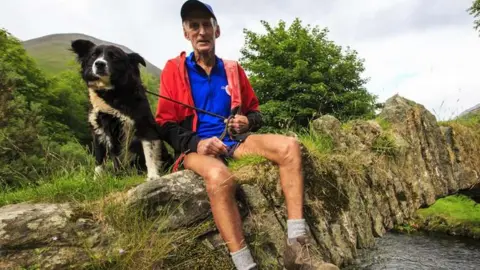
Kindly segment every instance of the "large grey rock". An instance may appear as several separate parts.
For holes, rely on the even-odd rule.
[[[163,176],[161,178],[143,183],[128,191],[127,205],[130,207],[140,207],[146,210],[149,215],[161,215],[167,213],[170,215],[167,227],[173,229],[194,224],[207,218],[211,215],[210,206],[203,179],[196,174],[189,170],[185,170]]]
[[[72,208],[69,204],[51,204],[41,203],[37,204],[19,203],[21,204],[8,205],[0,208],[0,269],[14,269],[27,266],[36,265],[43,269],[54,269],[79,268],[90,260],[86,247],[91,248],[91,252],[101,251],[107,242],[104,242],[104,234],[98,224],[94,223],[89,215]]]

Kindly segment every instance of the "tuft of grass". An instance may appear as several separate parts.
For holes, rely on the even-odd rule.
[[[259,155],[257,155],[251,154],[253,155],[249,155],[245,156],[238,160],[231,159],[228,161],[229,167],[232,171],[235,171],[243,167],[253,165],[257,165],[268,161],[267,159]]]
[[[391,127],[391,123],[386,120],[385,118],[379,116],[375,118],[375,121],[379,124],[383,131],[386,131],[390,129]]]
[[[198,239],[211,225],[209,221],[196,225],[175,230],[168,229],[168,224],[174,210],[165,208],[154,218],[148,216],[141,206],[127,207],[121,202],[107,202],[98,210],[103,216],[103,222],[116,230],[114,240],[106,254],[91,253],[90,269],[159,269],[183,267],[195,267],[200,265],[214,268],[216,262],[221,261],[218,252],[210,251]]]
[[[379,154],[389,156],[395,156],[397,153],[397,147],[394,140],[390,134],[388,133],[383,132],[380,136],[377,137],[373,143],[372,148],[373,151]]]
[[[311,155],[317,157],[315,158],[320,158],[324,155],[332,152],[334,148],[334,143],[333,139],[330,135],[317,132],[311,125],[309,127],[300,131],[298,135],[299,140],[304,146]]]

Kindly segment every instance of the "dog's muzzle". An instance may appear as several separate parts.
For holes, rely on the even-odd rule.
[[[93,64],[92,70],[94,74],[100,77],[109,75],[108,66],[106,61],[102,59],[97,59]]]

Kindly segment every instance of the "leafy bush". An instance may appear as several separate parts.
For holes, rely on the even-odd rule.
[[[364,69],[363,60],[357,58],[357,53],[349,49],[343,52],[341,47],[327,39],[328,30],[316,27],[302,26],[301,22],[297,17],[288,29],[283,21],[273,28],[269,23],[262,21],[267,33],[262,35],[245,29],[246,40],[242,52],[241,62],[248,73],[253,87],[259,98],[267,126],[277,129],[289,127],[307,127],[310,120],[315,117],[324,114],[331,114],[341,120],[356,118],[371,118],[374,114],[376,97],[368,93],[363,85],[368,81],[360,76]]]

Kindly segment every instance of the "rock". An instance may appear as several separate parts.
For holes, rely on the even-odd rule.
[[[184,226],[188,226],[199,222],[211,216],[210,206],[204,184],[203,179],[196,174],[189,170],[184,170],[164,176],[159,179],[146,182],[128,191],[127,207],[140,207],[145,209],[149,215],[161,215],[170,209],[174,209],[167,225],[168,229],[175,229]]]
[[[100,226],[94,222],[89,215],[79,218],[78,216],[84,214],[74,209],[68,204],[49,204],[43,203],[35,204],[19,203],[21,204],[8,205],[0,208],[0,247],[1,253],[0,266],[11,267],[24,267],[34,265],[39,266],[43,269],[64,269],[68,267],[79,267],[89,262],[89,255],[83,244],[88,241],[92,252],[101,252],[106,242],[101,243],[103,238]]]

